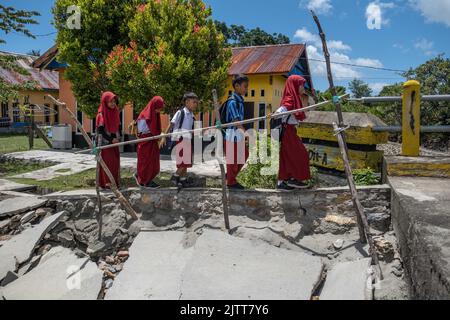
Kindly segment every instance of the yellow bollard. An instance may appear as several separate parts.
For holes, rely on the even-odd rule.
[[[420,155],[420,142],[421,120],[420,118],[421,114],[421,110],[420,106],[421,102],[420,90],[421,86],[419,82],[414,80],[406,82],[403,87],[404,89],[402,102],[403,100],[402,135],[402,156],[417,157]]]

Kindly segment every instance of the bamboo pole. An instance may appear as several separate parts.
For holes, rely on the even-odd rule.
[[[125,210],[133,219],[137,220],[139,219],[136,213],[128,201],[118,189],[117,185],[114,178],[106,164],[102,158],[100,154],[99,154],[97,159],[98,163],[107,175],[110,182],[111,189]],[[56,99],[51,95],[47,95],[53,102],[63,108],[70,116],[75,122],[78,128],[91,149],[92,151],[94,147],[91,139],[81,124],[73,113],[68,109],[66,104]]]
[[[33,122],[33,126],[34,130],[40,138],[44,140],[44,142],[50,147],[48,148],[53,148],[53,146],[51,142],[48,139],[44,132]]]
[[[29,114],[30,119],[28,135],[29,135],[29,150],[32,150],[34,146],[34,116],[32,113],[32,111],[30,111],[30,116]]]
[[[96,173],[96,186],[97,202],[98,210],[97,219],[99,230],[98,240],[101,241],[102,239],[103,215],[102,217],[102,201],[100,191],[100,182],[99,184],[100,176],[100,169],[101,167],[97,158]],[[100,133],[97,137],[97,146],[101,146],[102,140],[102,136]],[[99,155],[96,156],[99,157]]]
[[[224,129],[232,127],[239,125],[243,125],[257,122],[268,119],[275,119],[285,117],[283,116],[294,114],[299,112],[299,110],[292,110],[294,111],[281,112],[283,113],[270,114],[266,116],[254,118],[236,122],[224,124],[220,125],[220,129]],[[180,136],[181,132],[175,133],[161,134],[161,135],[119,143],[101,147],[97,150],[103,150],[111,148],[129,145],[156,140],[164,138],[172,137],[176,137]],[[331,103],[332,103],[331,99],[326,101],[322,102],[301,109],[302,112],[308,112]],[[216,125],[211,127],[208,127],[191,130],[182,131],[184,133],[190,133],[194,134],[210,130],[218,129]],[[90,149],[82,150],[75,153],[77,154],[88,153],[92,151],[92,148]],[[349,94],[343,95],[339,97],[342,99],[347,98]]]
[[[346,175],[352,197],[352,199],[357,215],[360,238],[361,243],[369,243],[370,252],[372,259],[372,263],[378,267],[379,271],[380,279],[383,279],[383,277],[376,250],[370,231],[370,228],[367,217],[360,202],[354,180],[348,156],[348,148],[345,137],[345,127],[341,105],[339,100],[334,100],[338,118],[339,124],[333,124],[340,148],[341,154],[343,158]],[[315,12],[311,10],[313,18],[318,28],[323,47],[323,50],[327,67],[327,74],[331,92],[333,96],[337,95],[336,89],[334,85],[333,77],[331,67],[330,55],[327,46],[326,37],[319,20]]]
[[[230,230],[229,213],[229,206],[227,192],[226,184],[225,167],[222,159],[219,158],[221,153],[217,151],[223,149],[223,143],[222,146],[217,145],[216,154],[217,160],[219,164],[221,172],[222,188],[222,197],[224,216],[226,230]],[[216,121],[220,119],[220,105],[218,99],[217,92],[214,88],[213,92],[213,96],[214,108],[216,117]],[[217,142],[219,142],[223,139],[216,139]],[[220,136],[223,133],[219,132]]]

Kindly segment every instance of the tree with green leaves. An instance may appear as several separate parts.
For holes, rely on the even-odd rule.
[[[195,91],[206,104],[210,98],[212,87],[222,92],[226,85],[227,72],[230,61],[230,52],[224,49],[223,35],[217,29],[211,19],[211,10],[200,0],[56,0],[53,10],[55,26],[58,30],[57,42],[59,49],[58,59],[68,64],[64,77],[72,83],[74,93],[81,109],[91,117],[95,116],[102,91],[111,90],[118,94],[123,104],[127,102],[132,102],[137,113],[143,109],[152,96],[161,95],[165,99],[169,112],[180,106],[184,91]],[[81,11],[81,29],[66,29],[67,7],[75,4]]]
[[[258,27],[254,29],[248,30],[244,26],[232,25],[229,28],[225,22],[215,21],[216,26],[218,30],[222,32],[225,38],[226,43],[234,47],[255,46],[268,45],[285,44],[289,44],[291,40],[287,36],[280,33],[276,33],[270,34]]]
[[[164,98],[166,105],[165,112],[172,113],[180,107],[184,93],[192,91],[200,97],[203,107],[208,107],[211,100],[212,89],[217,89],[219,96],[224,93],[228,72],[231,62],[231,51],[225,49],[222,33],[218,31],[211,17],[211,8],[207,8],[202,0],[153,0],[136,8],[136,13],[128,24],[130,41],[129,45],[117,45],[106,60],[107,76],[111,83],[111,87],[123,100],[133,102],[136,111],[140,111],[145,107],[150,97],[157,94]]]
[[[368,84],[361,80],[355,78],[350,82],[348,86],[350,91],[351,91],[354,98],[370,97],[372,94],[372,90],[369,86]]]
[[[441,54],[414,69],[407,71],[403,76],[409,79],[417,80],[421,85],[421,91],[422,95],[439,95],[450,94],[450,59],[444,57],[444,54]],[[450,125],[450,102],[439,101],[441,102],[424,102],[421,104],[422,116],[422,122],[427,125]]]
[[[38,12],[32,11],[17,10],[12,7],[7,7],[0,4],[0,30],[6,34],[13,32],[21,33],[29,37],[34,38],[34,35],[28,30],[26,26],[32,24],[37,24],[37,21],[33,18],[40,15]],[[35,86],[35,82],[27,81],[20,85],[13,85],[0,78],[0,101],[6,101],[12,99],[18,98],[19,92],[20,90],[33,89]],[[19,74],[25,76],[29,75],[28,72],[17,64],[17,57],[10,55],[0,55],[0,68],[9,71],[17,72]],[[0,38],[0,44],[6,41]]]
[[[94,117],[97,111],[102,92],[110,89],[110,82],[106,75],[106,66],[105,61],[115,46],[129,43],[128,30],[128,24],[134,15],[134,10],[130,10],[130,6],[135,8],[144,1],[111,0],[107,1],[101,0],[56,0],[53,8],[54,24],[57,30],[58,60],[67,64],[64,77],[71,82],[73,91],[79,106],[88,116]],[[81,29],[67,28],[67,22],[70,16],[67,12],[71,5],[77,6],[81,12]]]

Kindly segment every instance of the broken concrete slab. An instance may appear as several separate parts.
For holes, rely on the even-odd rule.
[[[29,185],[23,184],[18,183],[4,179],[0,179],[0,191],[25,191],[32,190],[36,189],[36,186]]]
[[[4,287],[8,285],[10,283],[18,279],[19,275],[14,272],[8,271],[8,272],[4,278],[0,283],[0,286]]]
[[[333,266],[329,272],[328,272],[324,287],[320,295],[320,300],[372,300],[372,293],[370,269],[371,259],[367,258],[349,262],[339,263]],[[368,281],[370,281],[370,286],[368,286]]]
[[[315,257],[299,252],[291,251],[274,247],[259,240],[251,240],[233,237],[221,231],[205,230],[196,242],[193,256],[186,268],[181,286],[183,300],[309,300],[321,276],[323,266],[320,258]]]
[[[20,218],[20,223],[21,225],[25,224],[30,221],[36,216],[35,211],[31,211],[22,216],[21,220]]]
[[[20,264],[27,261],[38,243],[47,232],[53,228],[65,212],[61,212],[45,219],[39,224],[29,229],[27,229],[20,234],[5,242],[0,248],[0,280],[4,278],[8,271],[15,271],[17,267],[16,264]]]
[[[321,276],[322,264],[320,259],[303,253],[276,248],[259,240],[251,240],[234,237],[220,231],[205,230],[191,247],[187,244],[194,241],[188,234],[181,232],[140,232],[130,249],[130,257],[112,286],[105,296],[106,300],[156,300],[161,299],[178,300],[243,299],[247,300],[264,299],[295,299],[308,300]]]
[[[185,232],[141,232],[134,241],[129,251],[130,257],[124,266],[122,271],[115,280],[112,287],[105,296],[105,300],[178,300],[181,295],[181,284],[183,280],[182,275],[185,268],[193,253],[194,248],[184,248],[183,241],[185,236]]]
[[[0,223],[0,232],[2,232],[2,230],[10,225],[11,221],[11,219],[4,219],[6,220],[1,220]]]
[[[410,286],[412,299],[425,300],[450,300],[450,243],[448,239],[450,239],[450,179],[422,177],[393,177],[389,176],[388,180],[392,187],[392,219],[395,232],[398,239],[402,259]]]
[[[0,191],[0,194],[3,195],[15,197],[35,197],[35,195],[31,193],[20,192],[16,191]]]
[[[61,247],[55,247],[50,250],[42,259],[39,265],[34,269],[7,286],[3,290],[3,297],[7,300],[96,300],[101,289],[103,274],[89,258],[78,258],[71,250]]]
[[[4,200],[0,202],[0,217],[9,217],[17,214],[24,213],[42,206],[46,204],[47,200],[39,197],[22,197],[18,198],[11,198]]]

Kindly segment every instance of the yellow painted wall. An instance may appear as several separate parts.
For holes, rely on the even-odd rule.
[[[16,113],[19,117],[18,122],[25,122],[25,111],[22,107],[26,105],[27,103],[42,106],[46,105],[53,109],[56,107],[45,95],[50,94],[57,98],[59,97],[58,92],[54,91],[51,92],[47,91],[20,91],[19,94],[19,99],[12,101],[13,100],[8,101],[8,116],[11,121],[15,120],[14,119],[15,110],[16,103],[19,108]],[[51,114],[48,122],[46,122],[45,115],[43,111],[42,112],[36,111],[34,119],[37,124],[46,125],[52,125],[55,121],[55,115]],[[3,117],[3,114],[0,115]]]
[[[254,103],[254,118],[259,117],[259,104],[266,104],[266,115],[276,111],[280,105],[282,95],[286,79],[283,75],[274,75],[266,74],[264,75],[248,75],[250,81],[248,94],[245,98],[245,102],[250,102]],[[229,93],[234,91],[232,85],[232,76],[229,76],[226,90],[224,95],[221,100],[223,102],[228,98]],[[264,91],[264,97],[260,94],[263,89]],[[254,91],[254,96],[252,96],[252,91]],[[269,126],[266,123],[266,128]]]

